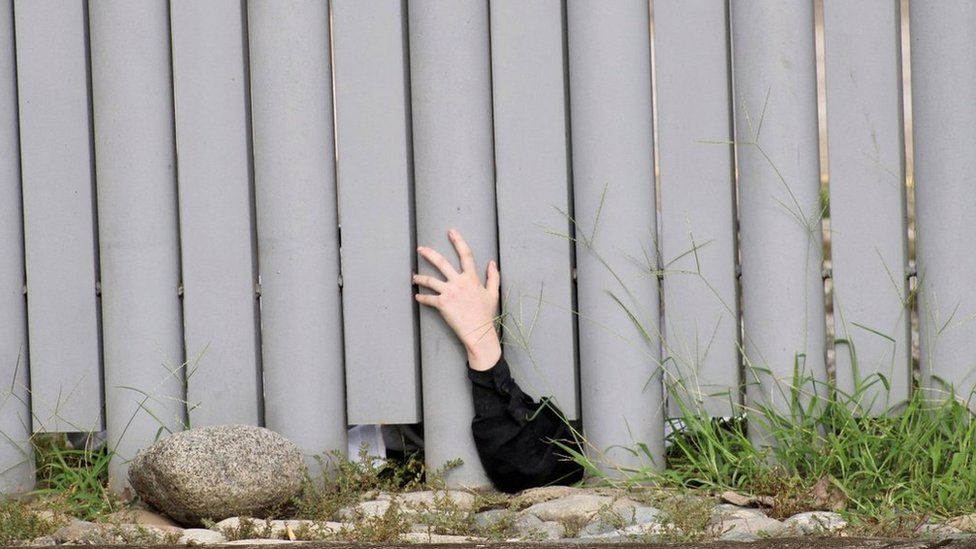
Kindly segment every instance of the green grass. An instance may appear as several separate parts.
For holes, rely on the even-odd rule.
[[[52,506],[63,512],[83,520],[91,520],[120,509],[123,505],[117,496],[108,488],[108,467],[114,453],[104,447],[99,449],[83,448],[76,449],[68,447],[63,434],[51,434],[49,435],[35,435],[32,440],[37,468],[37,487],[32,494],[53,502]]]
[[[33,507],[23,502],[14,500],[2,500],[0,504],[0,545],[11,545],[50,535],[61,525],[59,521],[41,514]]]
[[[713,491],[730,489],[749,494],[771,496],[774,504],[769,514],[780,518],[804,511],[840,507],[870,523],[911,521],[918,516],[944,518],[976,511],[976,421],[966,402],[956,398],[930,398],[925,391],[915,391],[909,400],[883,416],[872,416],[859,406],[863,390],[850,395],[820,387],[818,382],[802,377],[802,387],[791,387],[792,399],[787,411],[757,405],[738,418],[717,420],[700,413],[676,394],[672,394],[683,414],[674,420],[681,426],[670,434],[666,468],[633,470],[624,483],[648,483]],[[833,494],[829,499],[813,490],[818,481]],[[584,456],[574,456],[592,472],[600,469]],[[763,432],[762,446],[748,433],[749,427]]]

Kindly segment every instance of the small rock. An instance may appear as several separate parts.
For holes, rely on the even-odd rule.
[[[43,536],[30,541],[27,545],[32,546],[39,547],[54,546],[58,544],[58,540],[51,536]]]
[[[941,539],[949,539],[959,537],[967,537],[961,529],[945,524],[929,524],[922,524],[916,529],[916,533],[920,534],[927,537],[933,537]]]
[[[370,518],[383,516],[387,511],[391,504],[391,500],[387,499],[373,500],[360,502],[352,506],[346,507],[339,511],[339,516],[344,520],[353,520],[357,515]]]
[[[468,544],[475,542],[483,541],[485,539],[469,536],[433,534],[413,532],[408,532],[400,536],[400,540],[407,543],[440,543],[463,544]]]
[[[742,534],[758,535],[762,534],[774,535],[783,531],[786,527],[783,523],[775,519],[770,518],[760,511],[727,504],[722,504],[713,508],[708,529],[711,534],[726,540],[739,540]]]
[[[966,532],[972,532],[976,531],[976,513],[954,517],[945,523],[946,525],[960,530]]]
[[[653,507],[647,506],[638,506],[633,509],[630,519],[631,524],[661,523],[663,516],[662,511]]]
[[[813,534],[837,531],[847,526],[847,522],[837,513],[833,512],[819,511],[814,511],[797,514],[784,521],[785,526],[801,534]]]
[[[98,524],[73,518],[69,522],[69,523],[61,527],[53,533],[51,537],[55,539],[60,543],[69,543],[83,540],[89,533],[98,528]]]
[[[534,504],[522,512],[532,514],[545,521],[582,520],[589,520],[603,510],[611,510],[619,514],[623,513],[630,514],[634,508],[641,505],[627,499],[620,499],[615,501],[612,497],[586,494],[579,494]]]
[[[395,498],[387,498],[361,502],[352,506],[341,509],[338,515],[344,520],[351,520],[358,515],[369,517],[379,517],[385,514],[395,499],[400,505],[400,511],[406,515],[414,514],[427,510],[434,510],[446,504],[456,506],[459,511],[467,512],[474,508],[476,498],[473,494],[457,490],[448,490],[444,491],[426,491],[405,493]]]
[[[601,519],[592,521],[583,527],[580,531],[578,537],[583,538],[592,538],[604,534],[617,531],[620,527],[606,522]]]
[[[591,534],[581,533],[580,539],[591,540],[598,540],[602,542],[610,542],[631,541],[635,538],[641,538],[659,535],[665,532],[665,527],[658,523],[646,523],[642,524],[632,525],[626,527],[596,534]]]
[[[338,532],[345,526],[343,523],[306,520],[268,520],[245,517],[232,517],[215,524],[211,530],[225,534],[239,532],[242,527],[248,527],[254,538],[279,538],[290,537],[287,532],[291,531],[293,535],[299,534],[303,537],[310,537],[318,539],[329,537]]]
[[[584,489],[566,486],[549,486],[545,487],[532,488],[525,490],[516,495],[511,499],[511,503],[518,509],[524,508],[539,503],[555,499],[558,499],[574,495],[585,494],[588,492]]]
[[[191,429],[170,435],[139,452],[130,464],[129,475],[130,483],[142,500],[183,524],[198,524],[205,518],[216,520],[238,515],[261,516],[272,508],[285,504],[300,490],[305,471],[304,459],[298,447],[280,435],[267,429],[243,425],[222,425]]]
[[[544,541],[552,541],[562,539],[566,534],[564,525],[558,522],[552,521],[540,522],[537,525],[523,530],[518,537],[511,540],[512,542],[525,541],[539,542]]]
[[[224,545],[236,546],[239,545],[261,545],[284,544],[296,543],[289,540],[275,539],[245,539],[243,540],[238,540],[225,542]]]
[[[498,523],[512,516],[512,512],[506,509],[494,509],[486,511],[480,512],[472,515],[472,519],[475,525],[481,529],[488,529],[493,527]]]
[[[126,509],[109,514],[105,517],[104,521],[112,523],[126,523],[147,525],[160,527],[165,530],[176,531],[172,528],[176,528],[182,531],[181,525],[168,517],[152,510],[136,507],[137,508]]]
[[[723,533],[720,537],[716,538],[721,541],[750,542],[762,539],[759,535],[745,530],[733,529]]]
[[[204,545],[225,543],[227,539],[222,533],[208,529],[202,529],[193,528],[184,530],[183,534],[176,543],[186,545]]]
[[[404,508],[435,508],[448,501],[462,511],[471,511],[474,507],[476,498],[473,494],[458,490],[446,490],[442,491],[431,491],[411,492],[403,494],[399,497],[399,501],[404,504]]]
[[[725,491],[719,497],[725,502],[740,507],[772,507],[774,502],[772,496],[748,496],[732,491]]]
[[[94,523],[79,520],[75,520],[59,529],[51,536],[60,543],[69,544],[99,545],[128,544],[158,544],[166,541],[176,532],[149,525]]]
[[[528,537],[534,529],[540,528],[544,521],[532,514],[520,513],[513,522],[513,527],[516,533],[521,537]]]

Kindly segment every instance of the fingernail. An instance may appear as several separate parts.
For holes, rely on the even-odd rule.
[[[448,233],[450,237],[454,238],[455,236],[456,238],[456,231],[453,229],[449,229]]]

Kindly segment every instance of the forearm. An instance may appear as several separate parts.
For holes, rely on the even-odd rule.
[[[512,378],[506,361],[501,358],[487,370],[479,371],[469,369],[468,375],[472,382],[475,416],[472,422],[473,435],[479,455],[489,477],[498,489],[508,492],[554,483],[572,483],[582,478],[582,468],[577,464],[562,458],[552,440],[560,440],[581,451],[563,417],[551,401],[539,402],[524,394]]]

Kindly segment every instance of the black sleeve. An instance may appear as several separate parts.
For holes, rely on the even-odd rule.
[[[510,493],[533,487],[555,484],[569,484],[579,481],[583,475],[582,467],[567,457],[552,441],[556,440],[583,453],[563,415],[549,398],[538,402],[524,394],[512,378],[507,364],[503,357],[494,367],[486,371],[467,370],[472,384],[475,416],[472,422],[472,430],[478,453],[487,474],[497,489]]]

